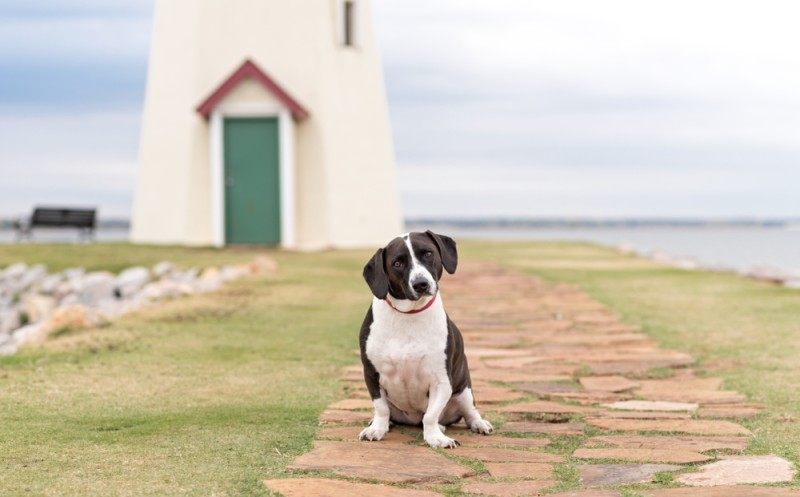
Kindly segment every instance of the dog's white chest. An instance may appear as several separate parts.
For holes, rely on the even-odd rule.
[[[379,374],[379,384],[385,391],[389,401],[403,411],[423,413],[427,406],[429,387],[436,382],[447,380],[445,347],[447,342],[447,321],[443,308],[432,308],[424,313],[412,315],[401,314],[389,308],[379,300],[377,305],[373,305],[373,320],[366,346],[367,356]]]

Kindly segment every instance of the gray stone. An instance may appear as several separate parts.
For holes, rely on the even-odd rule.
[[[30,294],[24,298],[23,306],[30,322],[37,322],[43,320],[55,310],[56,306],[56,300],[51,296],[36,294]]]
[[[80,284],[80,290],[79,295],[82,302],[89,306],[93,306],[103,300],[114,298],[115,282],[115,277],[111,273],[105,272],[94,272],[86,275],[82,280]]]
[[[794,479],[795,472],[790,462],[777,456],[770,455],[766,456],[730,456],[716,462],[701,466],[698,472],[680,475],[677,479],[680,483],[691,486],[711,486],[745,484],[790,482]]]
[[[47,271],[45,265],[38,264],[28,269],[19,279],[18,286],[21,289],[27,289],[38,283],[47,276]]]
[[[20,318],[20,314],[18,310],[13,308],[0,310],[0,335],[7,335],[21,326]]]
[[[128,298],[139,292],[150,280],[150,273],[148,269],[144,267],[132,267],[121,272],[116,279],[116,289],[119,295],[123,298]]]
[[[171,263],[167,261],[163,261],[156,264],[152,269],[153,273],[156,278],[162,278],[166,276],[175,271],[175,266]]]
[[[37,287],[39,292],[48,295],[54,295],[57,291],[62,283],[64,279],[62,274],[57,273],[45,277],[39,282]]]
[[[5,268],[0,274],[1,279],[7,281],[16,280],[20,278],[24,275],[28,268],[27,264],[23,263],[16,263]]]
[[[579,467],[580,477],[581,484],[596,486],[618,484],[645,483],[651,482],[657,473],[676,471],[682,469],[682,466],[661,464],[600,464],[596,465],[583,465]]]

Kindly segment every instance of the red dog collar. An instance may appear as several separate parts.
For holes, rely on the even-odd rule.
[[[413,310],[407,311],[402,311],[398,309],[392,304],[388,298],[385,299],[385,302],[393,309],[398,312],[405,314],[414,314],[419,313],[427,309],[432,306],[436,299],[438,291],[430,300],[426,305],[421,308]]]

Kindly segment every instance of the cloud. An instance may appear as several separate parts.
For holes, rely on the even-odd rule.
[[[642,2],[638,1],[450,0],[372,0],[385,71],[404,204],[408,215],[474,216],[491,215],[798,215],[796,199],[800,196],[800,91],[800,31],[796,27],[800,4],[787,0]],[[104,213],[128,213],[132,195],[153,1],[109,2],[105,0],[9,0],[0,5],[0,164],[5,179],[0,192],[0,213],[25,211],[38,199],[98,203]]]

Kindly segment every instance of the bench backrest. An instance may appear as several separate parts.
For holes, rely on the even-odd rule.
[[[70,227],[95,229],[95,225],[96,209],[90,209],[54,208],[46,207],[36,207],[31,218],[31,226]]]

